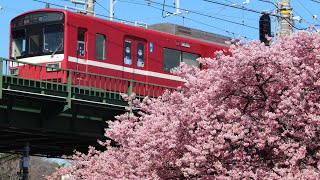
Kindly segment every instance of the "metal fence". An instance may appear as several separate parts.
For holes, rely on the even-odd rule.
[[[0,100],[2,97],[3,89],[5,88],[10,89],[10,86],[16,86],[37,89],[39,93],[45,93],[49,92],[59,94],[65,97],[68,104],[71,108],[71,100],[74,98],[86,96],[95,97],[106,99],[123,100],[121,94],[125,93],[129,95],[134,92],[138,98],[148,97],[155,98],[161,96],[164,91],[173,91],[177,89],[174,87],[165,86],[121,78],[96,74],[74,70],[59,68],[51,65],[47,66],[3,58],[0,58]]]

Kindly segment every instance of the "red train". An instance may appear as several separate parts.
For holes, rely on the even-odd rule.
[[[220,45],[157,31],[116,22],[59,9],[41,9],[22,14],[14,18],[11,22],[10,49],[10,58],[25,62],[41,64],[48,66],[76,70],[98,74],[124,78],[150,83],[169,86],[176,86],[181,85],[182,79],[170,73],[170,69],[178,66],[182,61],[195,66],[200,66],[196,60],[198,57],[214,57],[214,51],[226,49],[228,47]],[[50,76],[62,76],[55,72]],[[19,76],[24,76],[21,72]]]

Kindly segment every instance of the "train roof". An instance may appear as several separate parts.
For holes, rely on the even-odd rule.
[[[156,24],[148,26],[149,29],[151,29],[176,35],[194,39],[200,40],[212,43],[218,44],[223,46],[227,46],[227,41],[231,41],[232,39],[233,38],[229,37],[213,33],[207,32],[200,30],[183,26],[178,25],[169,23],[159,23],[161,24]]]
[[[151,31],[163,34],[168,34],[165,36],[179,36],[179,37],[191,39],[205,43],[214,44],[220,46],[226,47],[230,46],[225,42],[230,40],[233,39],[229,37],[216,34],[195,29],[174,24],[167,23],[163,23],[151,25],[146,28],[136,26],[120,22],[112,21],[98,17],[92,16],[88,16],[84,14],[78,13],[63,9],[51,8],[45,8],[43,9],[39,9],[26,12],[19,15],[14,18],[14,19],[27,14],[35,12],[61,12],[65,14],[69,14],[73,16],[84,17],[98,21],[102,21],[106,23],[111,23],[116,24],[119,26],[129,26],[133,28],[139,28],[140,31]]]

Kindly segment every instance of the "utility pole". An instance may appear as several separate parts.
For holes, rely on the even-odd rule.
[[[118,0],[110,0],[110,20],[113,21],[114,15],[114,6],[117,1]]]
[[[176,10],[176,14],[181,14],[180,8],[180,4],[179,0],[175,0],[175,2],[174,2]]]
[[[20,167],[22,171],[22,180],[28,180],[29,178],[29,168],[28,170],[30,161],[29,153],[30,149],[29,144],[27,141],[25,148],[24,146],[23,156],[21,160],[21,167]]]
[[[85,4],[86,8],[86,14],[92,16],[94,16],[94,4],[95,0],[86,0],[86,6]]]
[[[281,34],[284,35],[290,35],[293,31],[293,23],[292,19],[291,12],[290,0],[282,0],[280,8],[281,24]]]
[[[78,5],[76,4],[84,5],[84,9],[75,7],[73,7],[65,6],[71,9],[73,9],[77,11],[78,13],[82,13],[90,16],[94,16],[94,4],[95,0],[87,0],[83,1],[75,0],[68,0],[76,5],[74,6]]]

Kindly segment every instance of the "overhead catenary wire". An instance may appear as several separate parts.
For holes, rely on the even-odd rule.
[[[320,1],[316,0],[310,0],[317,3],[320,3]]]
[[[244,24],[244,22],[241,23],[228,20],[212,16],[212,15],[205,14],[200,12],[193,11],[181,8],[178,9],[180,10],[187,11],[191,13],[203,16],[214,19],[216,19],[227,22],[247,27],[258,30],[258,28]],[[236,5],[230,5],[223,3],[218,2],[210,0],[203,0],[203,1],[216,3],[217,4],[218,3],[223,6],[226,5],[229,7],[245,10],[257,13],[261,13],[260,11],[247,8],[243,6]],[[169,5],[165,5],[167,4],[151,1],[150,0],[147,2],[167,7],[174,8],[176,7]],[[298,30],[304,30],[308,28],[299,28],[294,25],[295,24],[290,23],[292,27]],[[123,21],[125,22],[134,24],[134,22],[118,18],[114,18],[117,20]],[[196,20],[191,19],[184,16],[180,18],[191,20],[190,21],[196,22]],[[95,14],[98,16],[105,17],[111,17],[109,16],[99,14]],[[265,0],[258,0],[262,2],[267,2],[272,3],[272,2]],[[271,14],[270,15],[271,15],[279,18],[280,16],[279,15]],[[133,0],[131,3],[136,4],[138,4],[138,2]],[[59,5],[51,3],[49,4],[55,5],[59,7],[64,7]],[[227,30],[221,30],[228,33],[229,35],[230,31]],[[37,0],[33,0],[36,1],[46,3],[43,1]],[[175,14],[173,13],[168,11],[168,14]],[[231,3],[233,3],[232,1],[226,0],[227,1]],[[125,2],[127,1],[120,0],[119,1]],[[60,0],[63,1],[70,1],[68,0]],[[204,25],[206,23],[199,23]],[[108,11],[105,7],[104,9]],[[229,17],[227,16],[226,16],[224,17]],[[212,25],[208,26],[209,27]]]
[[[312,23],[305,20],[297,11],[293,10],[292,11],[296,13],[299,17],[300,15],[300,18],[308,24],[311,25],[309,24],[313,24]],[[270,3],[276,6],[277,9],[280,10],[277,5],[272,2],[269,1],[271,0],[258,0],[258,1]],[[310,12],[312,11],[310,11],[298,0],[298,4],[299,3],[313,16],[314,15]],[[313,2],[318,3],[320,4],[320,1],[316,0],[310,0]],[[308,28],[303,29],[299,29],[292,25],[295,29],[302,30],[304,30]],[[317,18],[316,20],[319,22],[320,22]]]
[[[64,8],[65,6],[60,5],[52,3],[45,2],[45,1],[38,0],[34,0],[32,1],[43,3],[47,3],[51,5],[55,5],[53,6]]]
[[[127,22],[133,24],[136,22],[125,20],[126,19],[115,18],[114,16],[114,19],[124,22]],[[50,4],[57,7],[61,7],[63,8],[66,7],[58,4],[53,3],[49,3]],[[94,13],[98,16],[103,17],[110,18],[110,16],[108,16],[100,14]],[[46,2],[39,0],[32,0],[34,1],[44,3],[48,3]]]
[[[230,3],[234,3],[233,4],[235,3],[229,0],[224,0]]]
[[[223,31],[230,35],[233,35],[234,39],[236,34],[238,34],[231,31],[226,30],[221,28],[219,28],[215,26],[209,25],[209,24],[198,21],[184,16],[180,14],[180,15],[177,16],[184,18],[182,19],[186,19],[190,21],[196,22],[196,23],[204,25],[212,28],[217,29],[221,31]],[[245,36],[241,36],[246,39],[252,40],[254,40]],[[169,13],[174,14],[171,12],[167,11],[165,12]],[[157,8],[155,7],[150,5],[150,7],[152,7]],[[240,35],[239,33],[238,35]]]
[[[250,20],[255,21],[258,19],[251,18],[247,18],[236,16],[232,16],[221,14],[219,14],[219,13],[227,8],[226,6],[221,6],[223,7],[219,8],[220,9],[212,13],[207,13],[207,15],[211,15],[225,17],[237,19],[246,20]],[[211,10],[214,8],[207,9],[209,8],[205,9],[198,9],[193,11],[197,12],[201,12]],[[230,0],[229,2],[231,2]]]
[[[239,6],[230,5],[223,3],[210,0],[202,0],[204,1],[216,4],[222,5],[226,5],[226,6],[238,9],[240,9],[252,12],[261,14],[265,14],[265,12],[261,12],[256,10],[247,8],[243,6],[237,7]],[[258,1],[270,3],[276,6],[277,9],[280,10],[277,5],[272,2],[268,0],[258,0]],[[296,27],[286,19],[290,25],[294,28],[298,30],[303,30],[305,29],[298,28]],[[268,13],[266,14],[268,14],[275,17],[280,18],[282,17],[276,14]]]
[[[308,24],[312,24],[312,23],[308,21],[300,15],[300,13],[294,10],[292,10],[294,13],[300,17],[301,17],[301,20]]]
[[[226,30],[219,28],[218,28],[214,26],[208,25],[210,24],[203,23],[199,21],[188,18],[183,16],[183,18],[184,18],[197,23],[200,24],[213,28],[223,31],[224,31],[230,35],[234,36],[233,37],[233,38],[237,38],[235,36],[236,34],[240,36],[242,35],[235,33],[231,31]],[[245,36],[241,36],[246,39],[253,40],[252,38],[249,38]]]
[[[219,30],[225,32],[230,35],[230,34],[234,35],[236,34],[240,35],[240,34],[220,28],[198,21],[183,16],[182,18],[198,23],[204,25],[208,27],[214,28]],[[134,24],[135,22],[122,19],[118,18],[113,18],[120,21],[129,23]],[[65,7],[58,4],[50,3],[51,5],[64,8]],[[110,16],[102,15],[103,14],[98,14],[96,13],[97,16],[103,17],[110,18]],[[37,0],[32,0],[34,1],[43,3],[47,3],[45,1]],[[160,9],[159,8],[152,6],[148,6],[156,9]],[[242,25],[244,24],[237,23],[239,25],[246,26],[248,25]],[[251,39],[245,36],[241,36],[247,39]],[[134,3],[131,1],[126,3],[131,3],[136,4],[138,3]],[[173,8],[175,7],[168,5],[167,5],[165,5]],[[174,14],[170,12],[168,10],[167,13]],[[180,10],[187,11],[186,9],[182,9]],[[259,28],[252,27],[251,28],[257,29]],[[127,2],[121,0],[118,1]],[[62,0],[65,1],[69,1],[67,0]],[[144,4],[139,4],[142,5],[146,5]],[[215,17],[211,17],[213,18],[215,19]],[[212,16],[208,16],[210,17]]]
[[[219,20],[234,24],[240,25],[245,27],[258,30],[258,29],[259,28],[255,27],[241,23],[228,20],[216,17],[215,17],[211,15],[206,14],[194,11],[182,8],[179,8],[179,10],[185,11],[191,13],[206,17]],[[163,4],[164,3],[153,2],[155,1],[148,1],[154,4],[157,4],[163,6]],[[169,5],[164,5],[164,6],[174,8],[176,7]],[[118,0],[122,2],[128,2],[126,1],[122,0]],[[170,14],[175,14],[173,13],[172,13]]]
[[[209,24],[198,21],[191,18],[189,18],[180,14],[176,16],[179,17],[180,17],[184,19],[192,21],[196,23],[204,25],[208,27],[209,27],[225,32],[230,35],[231,33],[233,36],[237,35],[241,36],[240,34],[220,28],[217,27]],[[149,5],[144,4],[146,3],[137,2],[136,0],[136,2],[121,0],[117,0],[119,1],[127,3],[135,4],[140,5],[151,7],[160,11],[164,10],[163,9],[155,6]],[[169,14],[175,14],[169,11],[165,10],[163,11]],[[245,36],[242,36],[243,38],[251,40],[252,39]]]
[[[286,23],[290,23],[288,24],[293,27],[295,29],[300,30],[304,30],[308,28],[299,28],[297,27],[287,19],[284,20],[288,22]],[[274,3],[268,0],[257,0],[259,1],[268,3],[273,4],[276,8],[278,12],[280,11],[279,7]],[[272,15],[278,18],[283,18],[281,16],[277,15]]]
[[[314,19],[320,23],[320,22],[315,16],[304,4],[299,1],[301,0],[297,0],[298,3],[311,15],[313,19]],[[300,17],[301,17],[301,16],[300,15]]]
[[[166,16],[164,14],[164,10],[166,1],[164,0],[163,0],[162,11],[162,17],[165,18]],[[150,4],[150,1],[149,2]],[[150,5],[149,4],[149,6],[150,6]]]
[[[297,0],[297,2],[309,13],[312,17],[314,15],[307,7],[303,5],[304,4],[299,1],[301,0]]]
[[[110,13],[110,11],[103,6],[96,0],[95,0],[95,4],[96,2],[99,6],[105,10]]]
[[[254,9],[250,9],[243,6],[239,6],[235,4],[234,6],[232,3],[232,5],[224,3],[211,0],[203,0],[203,1],[211,3],[225,6],[233,8],[247,11],[256,13],[261,14],[262,14],[262,12]]]

